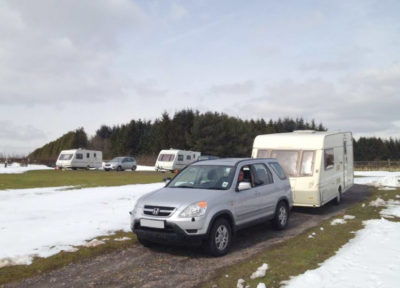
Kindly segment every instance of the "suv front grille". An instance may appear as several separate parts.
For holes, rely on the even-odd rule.
[[[170,216],[175,209],[174,207],[170,207],[156,206],[145,205],[143,211],[144,214],[147,215],[165,217]]]

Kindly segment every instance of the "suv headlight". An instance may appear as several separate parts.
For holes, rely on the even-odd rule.
[[[205,214],[207,207],[207,202],[203,201],[201,202],[194,203],[185,208],[180,214],[179,216],[183,218],[188,218],[202,216]]]

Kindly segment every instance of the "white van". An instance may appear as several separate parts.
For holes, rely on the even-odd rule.
[[[353,141],[351,132],[318,132],[311,130],[303,130],[289,133],[282,133],[262,135],[257,136],[254,141],[252,153],[252,158],[276,158],[288,176],[290,181],[293,195],[294,205],[299,206],[319,207],[336,198],[336,203],[340,202],[342,194],[348,190],[353,184]]]
[[[56,162],[56,167],[61,168],[72,168],[70,169],[84,168],[88,169],[91,168],[95,168],[97,169],[102,167],[102,152],[93,150],[75,149],[70,150],[65,150],[61,151],[59,156]]]
[[[201,154],[200,152],[182,150],[172,149],[167,150],[161,150],[158,156],[155,166],[156,171],[171,171],[180,170],[187,166],[187,165],[197,161]]]

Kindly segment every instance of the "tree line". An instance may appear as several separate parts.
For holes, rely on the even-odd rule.
[[[400,160],[400,139],[395,139],[391,138],[387,139],[383,139],[375,137],[360,137],[357,141],[353,139],[354,151],[354,157],[355,161],[368,161],[393,160],[397,161]]]
[[[188,109],[177,112],[172,116],[165,112],[160,117],[153,121],[133,120],[126,124],[112,126],[102,125],[90,139],[82,128],[72,131],[34,151],[28,157],[35,161],[56,159],[62,149],[85,148],[103,151],[103,158],[108,159],[120,155],[157,155],[160,150],[171,148],[200,151],[204,154],[215,155],[221,157],[247,157],[251,154],[251,150],[254,138],[258,135],[308,129],[312,130],[325,131],[326,129],[321,123],[316,124],[314,120],[308,122],[301,118],[292,119],[286,118],[266,121],[262,119],[245,120],[222,113],[214,112],[202,113]]]
[[[245,120],[222,113],[212,112],[202,113],[187,109],[178,112],[171,116],[167,113],[163,113],[160,118],[153,121],[133,120],[126,124],[111,126],[103,125],[98,129],[93,137],[89,138],[83,128],[72,131],[34,151],[28,157],[32,160],[50,160],[55,161],[61,150],[77,148],[85,148],[103,151],[103,158],[108,159],[121,155],[148,155],[157,156],[160,150],[171,148],[200,151],[204,154],[215,155],[221,157],[247,157],[251,154],[251,150],[254,139],[257,135],[308,129],[322,131],[328,130],[321,124],[316,124],[314,120],[308,122],[300,118],[295,119],[287,118],[266,121],[262,119]],[[357,140],[353,140],[355,161],[400,160],[400,139],[384,139],[373,137],[362,137]]]

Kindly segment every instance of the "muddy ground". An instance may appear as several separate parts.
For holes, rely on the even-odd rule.
[[[5,285],[5,287],[194,287],[212,277],[217,269],[237,263],[249,258],[266,249],[272,245],[286,240],[297,235],[331,217],[339,214],[348,207],[364,200],[371,194],[368,186],[355,185],[352,189],[343,195],[342,202],[339,206],[328,204],[321,208],[293,208],[288,229],[278,232],[273,230],[270,224],[258,225],[238,232],[234,241],[231,252],[226,256],[218,258],[208,257],[200,248],[180,247],[168,247],[146,248],[138,244],[131,248],[106,254],[77,263],[70,264],[60,269],[18,282]]]

